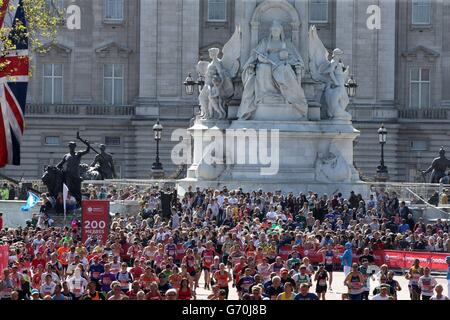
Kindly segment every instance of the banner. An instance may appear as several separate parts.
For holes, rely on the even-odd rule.
[[[95,236],[104,243],[107,240],[109,232],[109,207],[110,203],[106,200],[82,200],[82,241],[85,242],[89,236]]]
[[[419,259],[421,267],[428,267],[434,271],[445,271],[449,268],[446,262],[446,258],[449,254],[448,253],[426,252],[409,251],[387,250],[378,250],[373,253],[377,267],[383,264],[387,264],[389,268],[396,269],[408,269],[412,266],[415,259]],[[308,257],[311,263],[315,264],[323,262],[323,255],[316,250],[312,249],[306,250],[298,246],[297,250],[302,257]],[[339,257],[343,254],[344,250],[343,248],[336,248],[334,251],[335,255],[333,261],[336,264],[340,265],[341,261]],[[285,256],[285,251],[289,248],[286,246],[280,248],[280,256]],[[353,262],[358,262],[360,255],[357,255],[353,250]]]
[[[430,260],[431,266],[429,267],[433,270],[448,270],[448,265],[446,261],[446,257],[450,255],[449,253],[433,253],[435,254],[431,254]]]
[[[445,271],[449,268],[445,260],[449,253],[425,252],[397,251],[392,250],[383,250],[384,261],[389,267],[396,268],[400,268],[407,269],[411,267],[415,259],[419,259],[421,267],[428,267],[433,270],[438,271]]]
[[[0,248],[0,279],[2,279],[3,275],[3,270],[7,268],[8,267],[9,257],[9,246],[5,245],[1,245]]]
[[[323,261],[323,255],[324,254],[316,252],[319,250],[311,249],[305,249],[301,247],[297,247],[297,250],[301,256],[302,257],[308,257],[310,261],[310,263],[315,264],[322,263]]]
[[[379,251],[379,252],[382,257],[382,263],[387,265],[391,268],[399,269],[403,269],[405,267],[404,258],[404,252],[400,251],[388,250],[381,250],[383,251]]]

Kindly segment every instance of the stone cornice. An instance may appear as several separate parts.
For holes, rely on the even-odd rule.
[[[440,53],[427,47],[420,45],[418,46],[403,53],[402,52],[402,57],[404,57],[409,61],[413,61],[411,60],[417,59],[418,53],[422,51],[423,55],[428,61],[433,62],[440,56]]]
[[[106,57],[109,53],[110,54],[112,49],[116,49],[119,55],[124,57],[128,57],[133,51],[133,50],[129,48],[119,44],[114,41],[111,41],[96,48],[95,51],[98,54],[102,57]]]
[[[39,55],[44,56],[49,52],[53,51],[57,54],[66,57],[70,55],[73,49],[61,43],[55,42],[50,42],[42,45],[41,49],[45,50],[44,51],[40,53],[39,54]]]

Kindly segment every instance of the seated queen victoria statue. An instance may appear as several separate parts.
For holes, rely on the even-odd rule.
[[[242,120],[251,120],[257,109],[259,104],[274,104],[274,108],[278,105],[283,104],[291,105],[299,113],[303,116],[307,115],[308,106],[304,91],[301,86],[301,79],[304,68],[304,63],[300,55],[294,46],[291,41],[285,39],[283,27],[278,21],[274,21],[270,29],[270,34],[268,38],[261,40],[257,47],[253,50],[249,59],[243,68],[242,77],[244,88],[241,104],[238,113],[238,118]],[[273,113],[277,112],[275,108]]]

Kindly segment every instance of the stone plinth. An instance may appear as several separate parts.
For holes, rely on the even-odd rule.
[[[265,155],[270,155],[272,159],[270,166],[261,163],[239,163],[235,161],[227,164],[227,170],[220,178],[231,180],[239,179],[256,180],[267,180],[283,182],[322,183],[350,183],[359,180],[359,176],[353,166],[353,142],[359,135],[359,131],[355,130],[350,121],[324,121],[319,122],[307,121],[233,121],[229,128],[240,135],[252,136],[256,133],[257,149],[241,149],[237,144],[235,152],[242,152],[246,151],[248,160],[250,152],[257,152],[259,160]],[[278,169],[276,174],[262,174],[263,171],[274,171],[267,168]],[[317,168],[323,157],[326,168]],[[229,154],[231,150],[227,150],[227,159],[231,158]],[[330,153],[336,157],[332,160]],[[264,140],[267,133],[267,144]],[[278,159],[278,164],[274,163]],[[244,148],[248,148],[247,144]]]
[[[261,121],[281,121],[285,120],[294,121],[302,121],[307,120],[307,115],[302,115],[299,111],[288,104],[272,104],[266,103],[264,104],[259,104],[253,117],[252,116],[252,120]]]
[[[209,121],[199,120],[189,130],[193,138],[193,163],[188,170],[187,178],[179,183],[181,189],[190,185],[209,187],[232,186],[253,188],[260,187],[267,190],[277,190],[301,192],[311,190],[332,193],[338,190],[343,193],[352,190],[362,192],[366,190],[365,184],[360,181],[359,175],[353,165],[353,142],[360,134],[352,125],[351,121],[334,121],[328,120],[318,121],[258,121],[254,120],[244,121]],[[222,163],[212,163],[205,160],[211,151],[212,141],[217,141],[215,154]],[[223,137],[224,141],[220,143],[217,137]]]

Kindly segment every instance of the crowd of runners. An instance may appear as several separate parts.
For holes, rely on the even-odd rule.
[[[449,226],[445,220],[427,224],[422,220],[414,221],[411,210],[393,194],[378,192],[367,199],[353,192],[346,198],[341,194],[329,195],[310,192],[295,195],[257,190],[250,193],[225,188],[218,190],[188,190],[185,195],[172,200],[170,214],[165,216],[161,210],[161,191],[156,188],[142,189],[131,187],[119,191],[112,187],[97,188],[93,186],[84,190],[84,197],[92,199],[137,200],[142,204],[142,214],[135,216],[116,215],[112,218],[108,240],[103,242],[94,237],[81,242],[80,226],[75,223],[66,228],[52,227],[37,228],[29,225],[20,229],[0,229],[0,244],[9,245],[9,268],[4,269],[0,279],[0,300],[40,299],[47,300],[188,300],[195,299],[200,285],[210,293],[207,300],[226,300],[232,294],[242,300],[325,300],[336,284],[332,273],[343,270],[345,274],[343,299],[356,300],[396,300],[398,291],[407,290],[412,300],[447,300],[449,288],[438,284],[430,269],[416,260],[406,273],[400,275],[386,265],[377,265],[374,252],[381,249],[392,249],[440,252],[450,252]],[[311,261],[308,252],[312,250],[320,255],[320,261]],[[408,288],[402,288],[398,280],[400,276],[408,280]],[[450,284],[450,255],[446,261],[449,266],[447,280]],[[290,252],[281,252],[288,245]]]

